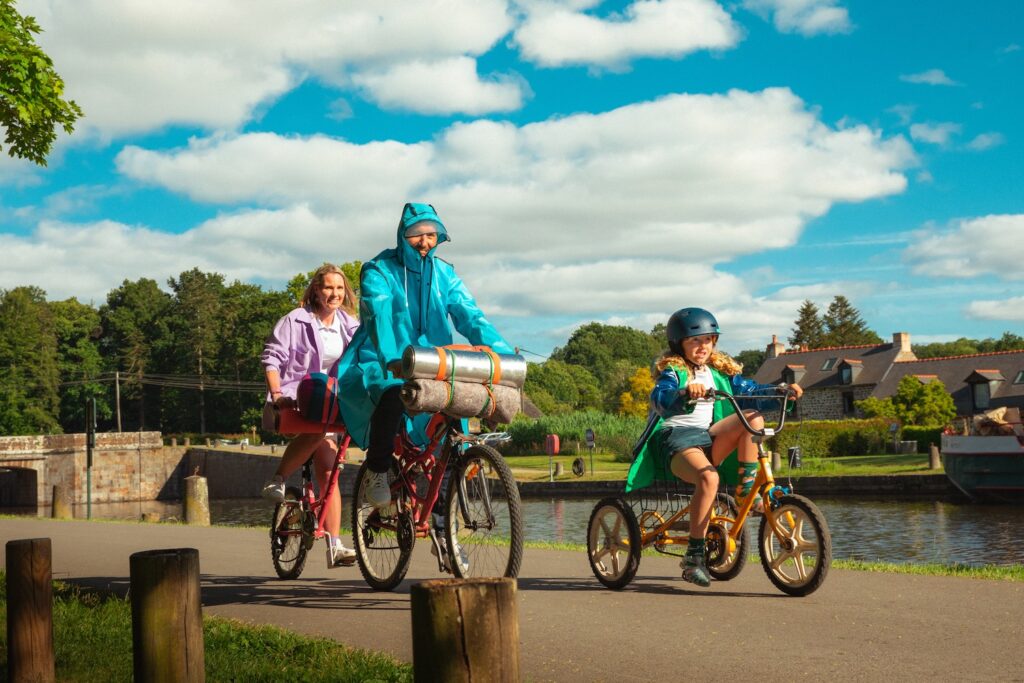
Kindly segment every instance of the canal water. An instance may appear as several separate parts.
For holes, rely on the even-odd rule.
[[[842,499],[814,499],[827,519],[833,538],[833,557],[838,558],[897,563],[1024,564],[1024,506],[1002,506],[941,502],[877,501]],[[526,540],[585,544],[587,522],[597,498],[544,499],[523,499]],[[261,499],[211,500],[211,517],[213,524],[268,526],[272,506]],[[93,518],[139,519],[144,512],[158,512],[164,519],[180,517],[181,503],[151,502],[92,505]],[[76,506],[76,517],[85,517],[85,506]],[[751,528],[756,535],[759,518]]]

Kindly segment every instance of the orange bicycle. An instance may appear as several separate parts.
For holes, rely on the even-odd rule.
[[[785,423],[785,404],[790,394],[757,399],[780,401],[780,417],[775,428],[754,429],[733,395],[711,390],[705,398],[729,400],[758,449],[758,470],[753,487],[764,500],[764,513],[760,524],[758,547],[762,567],[773,584],[783,592],[795,596],[806,596],[818,589],[825,580],[831,561],[831,536],[825,517],[812,501],[775,482],[768,453],[764,450],[763,441],[782,431]],[[689,493],[681,482],[659,482],[627,502],[623,497],[605,498],[597,503],[589,520],[587,537],[588,559],[596,578],[609,589],[621,589],[630,583],[638,570],[642,549],[651,548],[658,552],[682,557],[688,542]],[[741,508],[731,496],[720,492],[713,506],[706,538],[708,572],[712,578],[723,581],[735,578],[744,567],[748,552],[748,539],[745,526],[756,497],[749,495]]]

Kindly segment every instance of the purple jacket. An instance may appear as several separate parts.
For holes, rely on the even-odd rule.
[[[266,341],[261,359],[265,371],[272,369],[277,371],[281,379],[280,387],[282,394],[295,399],[298,384],[305,375],[321,371],[322,346],[314,324],[314,315],[307,308],[296,308],[280,319]],[[340,317],[342,338],[346,347],[359,325],[359,321],[340,309],[335,312]],[[268,391],[267,400],[271,397]]]

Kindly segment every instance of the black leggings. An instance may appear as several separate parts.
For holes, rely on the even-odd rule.
[[[388,472],[394,453],[394,441],[397,434],[404,411],[404,406],[400,397],[400,385],[385,390],[371,417],[370,424],[369,444],[366,455],[367,466],[372,471],[378,473]]]

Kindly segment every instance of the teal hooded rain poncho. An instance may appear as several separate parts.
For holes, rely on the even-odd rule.
[[[405,233],[408,228],[423,221],[436,223],[438,246],[450,240],[446,229],[433,207],[427,204],[407,203],[403,209],[396,236],[397,248],[383,251],[370,261],[363,264],[360,276],[360,325],[339,362],[338,370],[341,412],[349,433],[358,446],[365,448],[368,442],[370,418],[384,391],[403,382],[387,370],[387,364],[400,359],[405,348],[410,345],[441,346],[453,343],[452,326],[472,344],[489,346],[498,353],[514,353],[511,347],[484,316],[451,264],[435,256],[436,247],[424,258],[406,242]],[[420,442],[426,441],[423,430],[430,415],[420,415],[411,422],[410,433]]]

